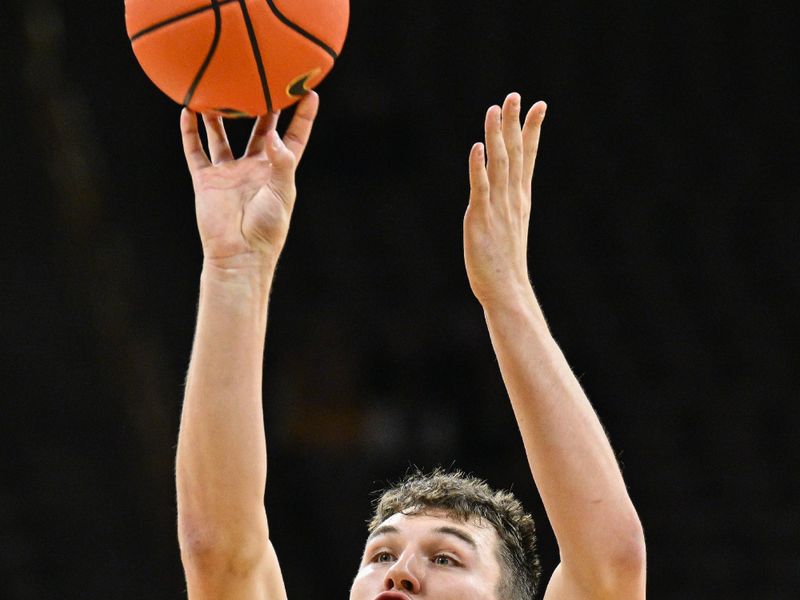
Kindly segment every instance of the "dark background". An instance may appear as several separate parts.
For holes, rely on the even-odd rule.
[[[546,572],[556,566],[556,549],[531,479],[477,302],[471,297],[463,266],[460,225],[467,199],[466,157],[471,143],[480,139],[484,110],[511,91],[550,103],[536,175],[530,249],[532,278],[553,331],[609,432],[648,538],[650,595],[654,598],[797,598],[800,578],[798,350],[800,283],[797,266],[799,71],[790,9],[769,2],[596,3],[589,0],[383,3],[354,0],[349,40],[335,70],[320,88],[322,112],[298,179],[300,195],[272,298],[265,370],[265,408],[270,455],[267,509],[291,598],[345,597],[359,558],[372,492],[410,466],[455,465],[515,491],[538,519]],[[179,146],[178,107],[156,90],[137,65],[125,33],[123,1],[11,0],[2,5],[2,277],[2,414],[0,418],[0,597],[11,599],[179,598],[186,595],[176,537],[173,467],[182,387],[193,331],[201,254],[195,227],[190,183]],[[234,141],[242,150],[247,123],[233,123]]]

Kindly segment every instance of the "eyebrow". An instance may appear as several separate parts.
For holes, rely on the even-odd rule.
[[[449,526],[442,526],[433,530],[434,533],[441,534],[450,535],[458,538],[476,549],[477,549],[477,545],[473,537],[463,530]],[[397,527],[390,525],[382,525],[374,530],[368,537],[367,541],[381,535],[401,533]]]
[[[382,535],[395,533],[399,533],[398,528],[390,525],[382,525],[377,528],[368,536],[367,541],[371,540],[375,537]]]
[[[445,534],[454,536],[460,539],[465,542],[471,546],[475,549],[477,549],[477,545],[474,539],[466,532],[460,529],[453,527],[447,526],[443,526],[433,530],[437,533]]]

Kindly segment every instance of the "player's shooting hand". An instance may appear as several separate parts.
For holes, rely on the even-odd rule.
[[[247,267],[274,266],[285,242],[296,195],[295,171],[307,144],[318,108],[318,96],[312,91],[299,102],[292,120],[282,139],[275,130],[279,114],[272,114],[257,118],[244,155],[237,160],[233,156],[221,117],[203,115],[208,141],[208,155],[204,150],[199,134],[196,114],[184,109],[181,115],[181,128],[184,151],[194,187],[197,221],[205,259],[219,266],[238,268]]]
[[[515,93],[507,97],[502,107],[492,106],[487,112],[485,123],[485,146],[478,142],[472,148],[469,159],[470,199],[464,221],[464,247],[467,272],[473,292],[485,308],[491,305],[507,303],[530,291],[527,262],[528,229],[531,209],[531,186],[541,127],[546,109],[544,101],[534,104],[525,118],[524,126],[520,126],[521,97]]]

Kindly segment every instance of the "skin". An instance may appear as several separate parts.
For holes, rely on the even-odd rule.
[[[550,579],[544,596],[546,600],[575,599],[622,599],[639,600],[645,597],[645,545],[641,525],[628,493],[612,449],[600,421],[549,330],[530,281],[527,260],[528,236],[532,202],[532,179],[546,107],[544,101],[533,104],[520,127],[521,97],[510,93],[501,106],[490,106],[485,119],[485,144],[474,144],[469,159],[471,196],[464,220],[465,263],[472,291],[481,304],[493,346],[526,451],[529,466],[558,542],[561,561]]]
[[[395,514],[386,520],[367,541],[361,563],[350,593],[350,600],[372,600],[382,592],[397,591],[407,597],[442,600],[495,600],[501,570],[498,558],[499,537],[490,525],[471,522],[465,523],[451,519],[440,512],[412,515]],[[453,534],[449,530],[456,530],[470,537],[474,546]]]
[[[263,501],[267,474],[267,460],[261,396],[268,299],[277,262],[285,242],[296,196],[295,172],[305,150],[318,109],[318,96],[312,92],[300,102],[282,140],[275,131],[278,114],[257,119],[244,156],[234,160],[221,118],[203,116],[208,138],[208,154],[201,143],[196,115],[184,109],[180,119],[184,152],[195,192],[196,217],[204,254],[196,332],[187,380],[179,434],[176,467],[179,541],[190,599],[284,599],[286,595],[277,558],[271,540]]]
[[[220,118],[204,117],[208,138],[208,154],[200,142],[196,116],[185,110],[180,118],[184,148],[195,192],[196,215],[204,254],[196,332],[188,375],[177,451],[178,531],[189,599],[284,600],[286,595],[264,508],[267,466],[261,392],[268,300],[278,259],[287,237],[296,195],[295,172],[307,144],[319,103],[313,91],[300,102],[282,140],[275,131],[277,114],[258,119],[244,156],[234,159]],[[549,330],[529,280],[527,258],[532,179],[546,104],[535,103],[520,125],[521,98],[511,93],[502,105],[489,108],[484,123],[485,143],[474,144],[469,157],[470,197],[464,220],[464,256],[471,289],[484,310],[487,327],[526,451],[532,475],[557,539],[561,558],[545,592],[544,600],[642,600],[645,596],[645,549],[642,528],[603,428]],[[475,524],[465,525],[476,540],[476,551],[458,567],[442,563],[437,553],[456,550],[450,535],[441,547],[431,532],[444,524],[455,525],[445,515],[393,516],[389,520],[399,531],[376,541],[390,546],[377,562],[369,539],[350,600],[373,600],[380,592],[397,589],[410,598],[477,598],[493,600],[499,571],[493,534]]]

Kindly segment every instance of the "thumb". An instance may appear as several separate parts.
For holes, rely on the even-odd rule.
[[[292,189],[294,185],[294,177],[296,165],[296,160],[294,155],[285,145],[275,130],[271,130],[267,135],[266,144],[267,156],[272,166],[272,179],[277,186],[287,190]]]

